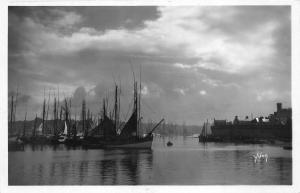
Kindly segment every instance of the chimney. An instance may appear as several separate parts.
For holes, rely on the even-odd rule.
[[[282,103],[277,103],[277,112],[280,112],[282,109]]]

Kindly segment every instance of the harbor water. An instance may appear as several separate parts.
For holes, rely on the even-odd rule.
[[[292,151],[283,149],[282,146],[276,145],[241,144],[221,143],[199,143],[197,138],[187,137],[155,137],[152,146],[152,150],[106,149],[91,149],[87,150],[79,147],[73,148],[67,147],[62,144],[57,146],[36,146],[26,145],[14,151],[9,151],[9,166],[8,171],[9,181],[9,185],[221,185],[225,184],[230,185],[288,185],[292,184]],[[166,146],[168,141],[173,142],[172,146]]]

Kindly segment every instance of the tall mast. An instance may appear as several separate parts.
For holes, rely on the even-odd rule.
[[[24,137],[25,136],[26,122],[27,112],[26,110],[25,117],[23,125],[23,131],[22,136]]]
[[[71,111],[71,110],[72,104],[71,106],[72,102],[71,104],[71,97],[69,100],[69,112],[70,122],[72,120]]]
[[[135,75],[133,69],[132,70],[134,82],[134,105],[133,112],[135,117],[136,125],[135,124],[136,130],[136,138],[138,135],[138,114],[137,109],[138,111],[137,107],[138,108],[137,89],[137,83],[135,79]]]
[[[118,130],[120,126],[120,108],[121,110],[120,102],[121,88],[121,82],[120,85],[118,97],[118,102],[119,100],[118,105]]]
[[[56,115],[56,119],[58,119],[59,115],[59,111],[60,101],[59,90],[59,86],[58,89],[58,98],[57,102]],[[57,126],[60,124],[56,123]],[[60,118],[60,120],[61,120],[61,119]]]
[[[86,118],[87,121],[86,126],[87,132],[90,128],[90,111],[88,108],[87,115],[87,120]]]
[[[116,84],[115,89],[115,101],[114,112],[114,116],[115,126],[114,124],[115,128],[116,133],[117,131],[118,117],[118,87]]]
[[[102,123],[103,123],[106,118],[106,112],[105,101],[105,97],[103,100],[103,113],[102,111],[103,115],[102,113],[102,120],[103,118]],[[105,139],[106,137],[106,128],[105,127],[101,128],[103,129],[103,135]]]
[[[207,133],[208,123],[208,118],[206,122],[205,133],[205,137],[207,137]]]
[[[45,111],[46,101],[44,97],[43,106],[42,121],[42,135],[44,135],[45,131]]]
[[[37,113],[36,116],[34,123],[33,134],[34,137],[36,135],[36,131],[37,117]]]
[[[48,116],[49,110],[50,96],[50,89],[49,92],[47,104],[46,118],[46,125],[47,127]],[[46,128],[47,130],[48,130],[48,128]],[[48,131],[47,131],[47,132],[48,132]]]
[[[135,82],[134,87],[134,110],[136,122],[137,126],[136,124],[136,137],[138,137],[138,116],[137,118],[138,114],[138,102],[137,87],[137,82]]]
[[[60,108],[60,113],[59,120],[61,121],[62,120],[62,116],[63,112],[62,105]]]
[[[57,110],[56,106],[57,108],[56,102],[56,98],[54,98],[54,105],[53,116],[54,114],[53,119],[53,131],[54,135],[57,135]]]
[[[13,119],[14,105],[14,98],[15,97],[11,96],[11,114],[10,121],[11,123],[10,128],[10,132],[12,132],[13,124]]]
[[[17,110],[16,112],[17,107],[18,97],[18,86],[17,89],[16,96],[14,109],[13,118],[15,122],[16,120],[16,114]]]
[[[138,131],[141,131],[141,88],[142,90],[141,81],[142,83],[141,76],[141,64],[140,66],[140,79],[139,90],[138,105]]]
[[[106,115],[107,117],[106,112],[106,103],[105,105],[106,102],[104,97],[103,102],[103,119],[104,119]]]
[[[85,125],[85,118],[86,114],[85,109],[85,100],[83,100],[82,105],[82,131],[84,132],[84,136],[88,135],[87,134],[86,128]]]
[[[73,137],[76,138],[77,132],[76,121],[77,123],[76,114],[77,114],[75,110],[75,122],[73,126]]]
[[[70,134],[69,128],[70,130],[69,125],[69,112],[68,107],[67,100],[65,97],[65,119],[67,127],[67,134],[68,138]]]

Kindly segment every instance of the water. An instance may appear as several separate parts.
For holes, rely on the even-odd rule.
[[[68,149],[64,145],[60,145],[55,148],[50,146],[25,146],[22,151],[9,151],[9,185],[172,185],[219,185],[223,184],[236,185],[279,185],[283,184],[287,185],[292,184],[292,151],[284,150],[281,146],[259,145],[239,145],[219,143],[209,143],[205,145],[198,142],[197,138],[182,137],[172,138],[166,138],[156,137],[153,142],[152,150],[86,150],[78,148]],[[267,161],[261,159],[255,163],[252,156],[260,152],[269,156]],[[173,143],[173,146],[167,148],[166,144],[170,139]]]

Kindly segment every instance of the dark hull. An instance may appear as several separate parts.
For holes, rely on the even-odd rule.
[[[51,139],[46,137],[47,136],[33,136],[32,138],[31,136],[28,142],[28,143],[33,144],[51,144]]]
[[[149,137],[139,138],[134,137],[125,139],[118,138],[107,140],[109,139],[100,138],[91,140],[85,140],[82,145],[83,145],[84,148],[96,149],[101,148],[117,148],[136,149],[151,149],[152,145],[153,137],[151,136],[147,136]]]

